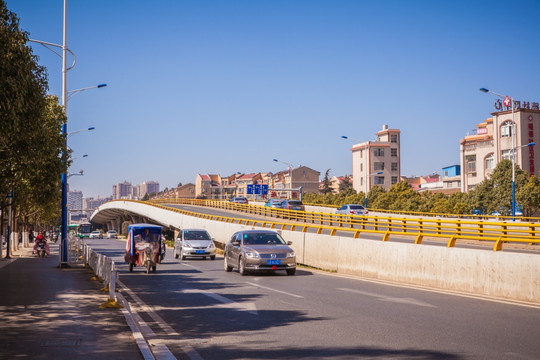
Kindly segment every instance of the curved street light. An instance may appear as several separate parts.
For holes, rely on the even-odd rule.
[[[289,188],[292,189],[292,171],[293,165],[289,163],[285,162],[279,160],[274,158],[273,161],[276,162],[284,164],[288,166],[289,176]]]
[[[88,89],[105,87],[106,83],[86,88],[78,89],[68,92],[67,87],[67,71],[74,67],[76,60],[75,54],[67,48],[67,0],[63,0],[63,45],[56,44],[32,39],[28,40],[34,42],[41,44],[62,58],[62,105],[65,117],[65,121],[62,125],[62,133],[65,142],[64,144],[66,149],[68,148],[67,143],[68,134],[67,129],[67,113],[68,93],[71,96],[77,93]],[[61,236],[60,259],[60,267],[68,267],[68,247],[67,238],[68,232],[67,225],[67,179],[69,176],[65,166],[61,176],[62,196],[61,209]],[[68,50],[72,55],[74,60],[72,65],[68,68],[67,65],[67,54]],[[49,46],[58,47],[62,49],[62,55],[51,49]],[[61,155],[65,165],[67,160],[65,151]],[[92,127],[86,130],[93,130]]]
[[[88,157],[88,154],[83,154],[85,155],[77,156],[71,159],[72,161],[82,158]]]
[[[86,131],[90,131],[95,130],[95,127],[89,127],[89,128],[77,130],[72,132],[67,133],[66,136],[68,137],[77,133],[83,132]]]

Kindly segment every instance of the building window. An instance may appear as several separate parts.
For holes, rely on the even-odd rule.
[[[391,135],[391,143],[397,143],[398,136],[396,135]]]
[[[374,156],[384,156],[384,149],[382,148],[376,148],[374,151]]]
[[[501,158],[504,160],[512,160],[512,150],[503,150],[501,153]]]
[[[364,185],[363,182],[364,179],[362,178],[360,178],[360,185],[363,186]]]
[[[494,154],[492,153],[486,157],[485,160],[485,168],[486,170],[490,170],[495,168],[495,163]]]
[[[363,169],[363,163],[361,163],[360,166],[360,172],[361,172],[365,171]]]
[[[374,170],[377,171],[384,170],[384,162],[375,162],[374,165]]]
[[[360,158],[363,158],[363,150],[361,150],[359,151],[360,155]]]
[[[512,135],[512,123],[511,121],[507,121],[503,123],[501,127],[501,137],[508,137]]]
[[[392,176],[391,181],[392,181],[392,185],[397,183],[398,181],[398,177],[396,176]]]
[[[398,169],[398,163],[394,163],[396,162],[392,163],[391,164],[391,170],[393,171],[397,171]]]
[[[397,155],[397,149],[393,148],[392,150],[391,148],[391,156],[396,157]]]
[[[378,185],[383,185],[384,183],[384,176],[375,176],[374,181],[375,184]]]

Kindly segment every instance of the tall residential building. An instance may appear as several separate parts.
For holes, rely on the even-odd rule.
[[[377,133],[377,140],[357,144],[352,147],[352,165],[353,187],[356,191],[365,193],[369,192],[374,185],[378,185],[388,190],[393,185],[400,181],[401,168],[400,161],[400,130],[396,129],[389,129],[387,125],[383,125],[382,130]]]
[[[133,199],[133,187],[131,183],[126,181],[124,182],[113,185],[112,195],[114,200],[121,199]]]
[[[77,216],[81,214],[82,214],[83,206],[83,196],[82,191],[78,191],[77,190],[73,191],[68,191],[67,198],[67,205],[68,211],[70,214],[70,216]]]
[[[98,207],[104,203],[112,200],[112,197],[103,198],[99,198],[95,199],[92,197],[88,197],[90,198],[83,198],[83,209],[85,210],[85,214],[89,217],[90,217],[93,211]]]
[[[138,186],[138,195],[137,193],[138,198],[142,198],[147,194],[155,194],[159,193],[159,183],[155,181],[145,181],[139,185]]]
[[[540,145],[527,147],[527,144],[532,143],[540,144],[540,113],[538,102],[531,103],[518,101],[514,101],[514,111],[508,107],[504,108],[501,102],[497,101],[495,105],[496,112],[492,113],[492,117],[477,125],[476,134],[466,136],[460,142],[461,188],[462,192],[468,192],[490,175],[501,160],[506,159],[512,160],[512,154],[515,153],[515,164],[532,175],[536,175],[539,168],[538,162],[540,158]]]

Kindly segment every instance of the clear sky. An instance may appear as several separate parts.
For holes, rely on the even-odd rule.
[[[276,172],[286,169],[286,165],[272,161],[273,157],[295,166],[303,165],[338,176],[352,173],[351,141],[341,139],[341,134],[363,141],[372,140],[384,124],[401,131],[401,158],[402,176],[425,175],[459,163],[459,140],[491,115],[495,96],[478,91],[482,87],[525,101],[540,101],[540,1],[413,1],[321,1],[133,0],[72,0],[68,2],[68,46],[77,56],[76,66],[68,72],[68,90],[106,83],[109,87],[81,92],[68,101],[68,132],[94,126],[97,130],[75,134],[68,139],[75,157],[88,153],[88,157],[75,160],[69,172],[84,170],[84,176],[70,177],[70,189],[83,191],[83,197],[111,196],[113,184],[127,180],[135,185],[147,180],[159,181],[161,189],[195,181],[196,173],[230,175],[237,172]],[[7,0],[7,7],[19,16],[21,28],[30,33],[30,38],[62,44],[63,0]],[[40,64],[48,68],[50,93],[61,95],[61,58],[36,43],[33,50],[40,58]]]

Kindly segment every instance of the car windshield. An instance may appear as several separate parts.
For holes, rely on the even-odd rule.
[[[350,209],[355,210],[363,210],[364,208],[363,206],[357,205],[350,205],[350,207],[349,205]]]
[[[205,231],[184,231],[184,239],[187,240],[211,240],[209,234]]]
[[[301,206],[304,204],[300,201],[289,201],[289,204],[295,206]]]
[[[243,243],[246,245],[282,245],[286,243],[278,234],[268,233],[247,233],[243,235]]]

